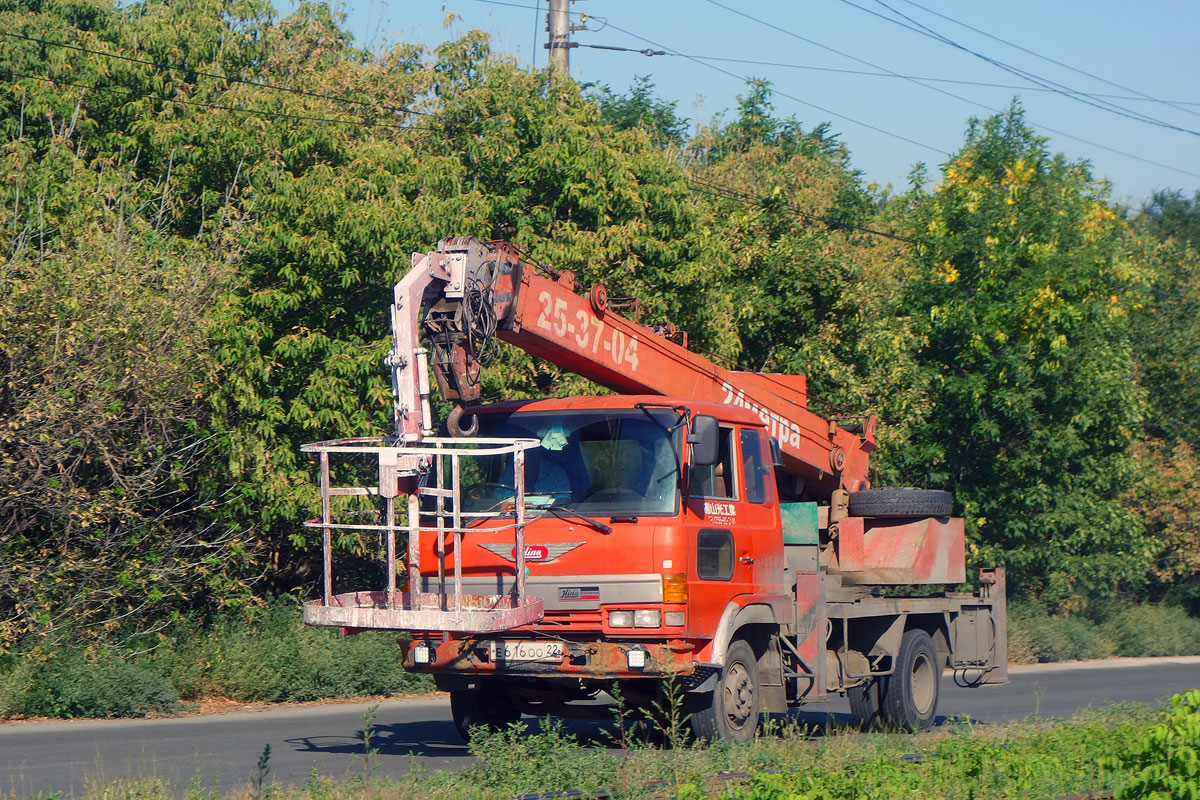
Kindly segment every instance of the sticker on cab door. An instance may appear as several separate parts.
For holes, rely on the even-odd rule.
[[[734,525],[736,517],[736,506],[732,503],[706,500],[704,502],[704,515],[707,520],[715,524],[726,525]]]

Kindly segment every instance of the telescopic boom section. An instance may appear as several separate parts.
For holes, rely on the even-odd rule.
[[[522,261],[516,248],[505,242],[482,243],[473,238],[444,239],[436,253],[414,254],[412,270],[396,285],[393,312],[394,348],[388,359],[393,371],[397,436],[412,442],[431,432],[425,362],[429,358],[443,396],[458,405],[448,422],[455,436],[473,432],[463,424],[462,406],[480,398],[480,354],[493,336],[622,394],[655,394],[683,400],[720,402],[753,410],[763,421],[770,435],[779,441],[786,472],[803,476],[809,491],[826,495],[836,489],[854,491],[867,487],[869,453],[874,447],[874,416],[866,419],[855,432],[808,410],[805,376],[729,371],[673,342],[655,330],[632,321],[610,309],[606,289],[597,283],[585,296],[577,292],[573,273],[563,271],[550,278],[539,275],[535,266]]]

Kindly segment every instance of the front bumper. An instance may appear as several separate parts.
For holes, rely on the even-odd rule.
[[[452,639],[447,641],[415,635],[411,641],[401,641],[404,669],[415,672],[473,675],[558,677],[607,680],[647,677],[689,676],[697,669],[693,657],[696,647],[692,642],[676,639],[663,642],[615,642],[600,640],[577,641],[565,639],[563,657],[557,661],[501,662],[492,659],[494,639],[480,638]],[[416,663],[415,652],[421,646],[427,648],[428,663]]]

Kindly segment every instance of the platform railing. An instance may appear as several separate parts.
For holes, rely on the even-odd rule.
[[[542,599],[527,595],[525,568],[525,524],[524,451],[541,444],[535,439],[451,438],[426,438],[415,444],[391,445],[382,437],[360,437],[303,444],[301,451],[318,455],[321,517],[304,522],[305,526],[322,530],[323,598],[305,603],[304,617],[306,624],[361,629],[476,632],[505,630],[536,621],[544,615]],[[335,593],[333,578],[333,533],[337,531],[376,531],[384,537],[387,582],[384,590]],[[513,535],[515,566],[513,592],[494,595],[463,594],[462,575],[463,538],[469,534],[494,538],[509,530]],[[497,511],[463,511],[463,459],[511,455],[514,465],[512,523],[496,525]],[[378,480],[370,486],[333,486],[331,460],[336,457],[365,457],[376,459]],[[378,524],[346,521],[348,515],[334,511],[334,498],[355,496],[378,497],[382,503]],[[422,591],[420,534],[436,533],[434,552],[437,559],[436,592]],[[397,534],[402,531],[407,534],[407,591],[397,591]],[[397,525],[396,498],[408,496],[404,525]],[[447,574],[447,536],[452,541],[452,574]],[[432,509],[422,507],[422,498],[431,498]],[[482,519],[492,519],[492,524],[480,525]]]

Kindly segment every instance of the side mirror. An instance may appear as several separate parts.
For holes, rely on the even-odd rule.
[[[772,460],[772,466],[777,467],[783,466],[783,461],[781,445],[778,439],[774,437],[769,437],[769,444]]]
[[[719,427],[717,419],[710,415],[698,415],[692,418],[687,440],[690,446],[691,458],[691,463],[698,466],[708,466],[716,464],[719,459]]]

